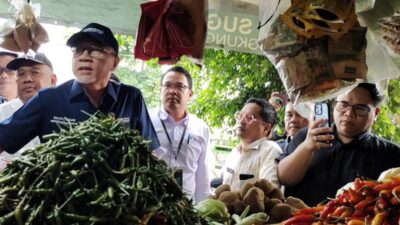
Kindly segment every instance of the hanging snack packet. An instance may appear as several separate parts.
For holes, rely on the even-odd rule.
[[[368,28],[362,27],[353,27],[348,33],[344,35],[337,41],[329,39],[328,44],[328,53],[331,64],[334,71],[335,77],[339,79],[352,80],[359,79],[366,80],[366,77],[368,69],[366,62],[366,57],[365,50],[367,45],[365,36]]]
[[[271,25],[269,32],[266,38],[261,43],[261,49],[264,51],[275,54],[277,58],[286,57],[292,57],[298,54],[301,49],[305,46],[306,42],[306,38],[300,35],[295,32],[285,23],[283,21],[279,16]]]

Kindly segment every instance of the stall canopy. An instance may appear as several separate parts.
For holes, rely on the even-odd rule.
[[[118,0],[114,1],[104,0],[88,0],[84,1],[78,0],[32,0],[31,3],[40,3],[40,16],[37,20],[41,23],[59,24],[61,25],[82,27],[91,22],[97,22],[105,25],[111,27],[114,32],[126,34],[135,35],[138,25],[141,13],[140,4],[148,1],[140,0]],[[257,28],[259,23],[258,0],[209,0],[208,30],[206,44],[207,47],[219,48],[255,54],[262,54],[257,43],[259,32]],[[9,0],[0,0],[0,17],[5,19],[13,17],[13,11]]]

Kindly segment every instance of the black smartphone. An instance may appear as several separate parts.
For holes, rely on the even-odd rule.
[[[330,110],[329,104],[326,102],[316,102],[314,108],[315,118],[316,120],[320,119],[324,119],[327,121],[320,125],[320,127],[329,127],[331,123],[331,119]]]

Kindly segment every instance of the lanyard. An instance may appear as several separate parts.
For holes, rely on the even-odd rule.
[[[182,146],[182,145],[184,138],[187,128],[188,124],[188,120],[184,128],[184,130],[179,143],[177,151],[175,155],[175,160],[177,160],[177,157],[179,153]],[[174,153],[173,149],[173,145],[170,137],[168,133],[165,125],[163,121],[163,120],[160,119],[161,122],[164,130],[166,134],[166,135],[171,147],[171,149]]]

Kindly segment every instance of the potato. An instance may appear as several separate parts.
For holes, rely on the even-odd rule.
[[[230,186],[227,184],[223,184],[219,186],[215,189],[215,191],[214,192],[217,199],[218,199],[220,194],[225,191],[231,191]]]
[[[240,201],[235,193],[230,191],[223,191],[219,196],[218,200],[224,203],[228,209],[228,210],[231,215],[234,211],[234,204],[236,200],[238,200]]]
[[[242,199],[241,192],[240,190],[236,191],[233,191],[233,192],[237,197],[237,198],[241,200]]]
[[[274,198],[273,199],[265,198],[264,202],[265,208],[265,212],[267,212],[268,213],[275,205],[283,203],[282,202],[282,201],[278,199]]]
[[[250,188],[254,187],[254,184],[249,182],[248,182],[244,184],[241,189],[241,194],[242,198],[245,196]]]
[[[282,203],[283,204],[278,204],[273,207],[270,211],[270,215],[275,221],[282,222],[282,221],[287,219],[291,217],[292,215],[290,206],[286,204]]]
[[[254,186],[259,188],[264,191],[265,196],[268,196],[276,186],[272,183],[266,179],[258,179],[254,184]]]
[[[268,196],[270,198],[272,198],[270,199],[276,198],[282,201],[283,203],[285,200],[284,196],[282,192],[279,188],[275,187]]]
[[[241,200],[236,200],[234,204],[234,213],[238,215],[241,215],[245,208]]]
[[[246,194],[243,198],[243,204],[245,207],[250,206],[249,211],[249,215],[255,213],[261,212],[265,212],[264,199],[264,193],[261,189],[256,187],[253,187],[249,189]]]

